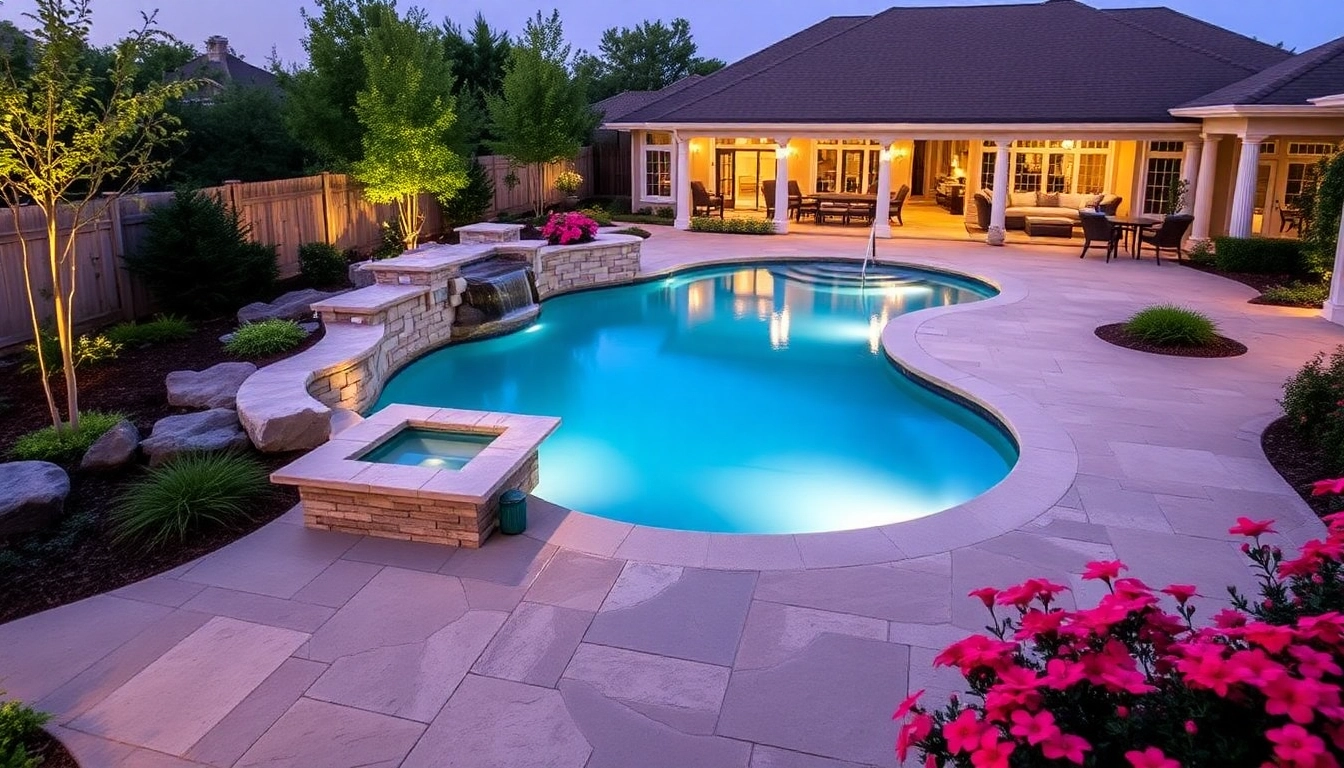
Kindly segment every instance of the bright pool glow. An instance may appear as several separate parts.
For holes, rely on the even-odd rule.
[[[412,363],[389,381],[376,407],[395,402],[562,417],[560,429],[541,446],[539,496],[569,508],[641,525],[716,532],[795,533],[861,528],[924,516],[968,500],[1002,480],[1016,459],[1015,447],[996,427],[971,411],[908,380],[881,353],[879,332],[891,317],[928,307],[979,300],[991,292],[979,284],[936,273],[884,267],[871,269],[862,288],[852,266],[821,263],[770,264],[696,269],[665,279],[559,297],[544,303],[541,322],[522,333],[448,347]]]

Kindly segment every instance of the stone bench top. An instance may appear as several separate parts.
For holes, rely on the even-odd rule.
[[[410,297],[428,292],[428,287],[421,285],[404,285],[379,284],[342,294],[312,305],[314,311],[358,313],[376,313],[404,301]]]

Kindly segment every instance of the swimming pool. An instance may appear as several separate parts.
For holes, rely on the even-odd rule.
[[[621,521],[665,528],[732,533],[798,533],[855,529],[921,517],[966,501],[1001,481],[1016,461],[1016,447],[996,423],[904,376],[881,352],[879,334],[890,317],[924,308],[984,299],[994,290],[977,282],[930,271],[874,265],[861,285],[857,265],[822,262],[781,262],[693,269],[662,279],[562,296],[546,302],[538,323],[507,336],[445,347],[412,363],[388,381],[375,408],[394,402],[556,416],[563,424],[540,448],[541,481],[534,493],[565,507]]]

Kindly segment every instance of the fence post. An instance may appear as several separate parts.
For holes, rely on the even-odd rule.
[[[224,180],[223,185],[230,206],[236,214],[241,219],[242,214],[238,200],[238,190],[242,182],[239,180]]]
[[[329,172],[323,171],[321,175],[322,191],[322,211],[325,241],[329,244],[335,245],[337,241],[334,231],[331,210],[331,180]]]
[[[121,208],[121,197],[115,193],[105,193],[106,209],[110,223],[109,236],[113,267],[112,273],[124,320],[134,320],[140,316],[135,303],[135,294],[131,281],[131,277],[125,263],[126,247]]]

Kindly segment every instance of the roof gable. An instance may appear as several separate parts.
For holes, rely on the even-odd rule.
[[[668,98],[659,99],[626,115],[621,122],[755,123],[939,123],[1172,122],[1168,109],[1257,72],[1255,64],[1204,51],[1199,46],[1152,32],[1144,26],[1070,0],[1053,0],[1032,4],[940,7],[896,7],[870,17],[831,18],[714,74]]]
[[[231,54],[225,54],[220,61],[211,60],[208,55],[199,56],[173,72],[171,77],[183,79],[187,78],[204,77],[224,86],[233,84],[245,87],[260,87],[279,90],[278,80],[274,74],[264,69],[254,66]]]
[[[693,74],[657,90],[651,91],[630,90],[615,94],[592,105],[594,110],[603,116],[605,121],[614,121],[652,102],[677,92],[703,79],[703,75]]]
[[[1307,106],[1310,99],[1344,93],[1344,36],[1295,56],[1244,79],[1183,104],[1181,108],[1234,105],[1294,105]]]

